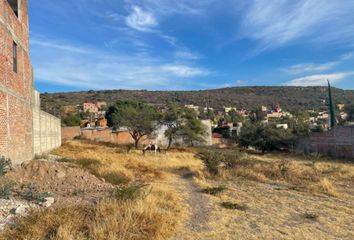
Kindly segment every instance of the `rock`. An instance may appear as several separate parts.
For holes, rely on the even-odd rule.
[[[15,211],[15,215],[21,216],[24,217],[27,215],[28,211],[28,207],[22,205],[22,206],[17,207]]]
[[[44,198],[44,203],[43,201],[42,206],[47,207],[47,208],[51,206],[53,203],[54,205],[55,199],[52,197],[46,197],[48,198]]]
[[[64,178],[66,175],[67,174],[63,171],[59,170],[58,169],[56,174],[57,178]]]

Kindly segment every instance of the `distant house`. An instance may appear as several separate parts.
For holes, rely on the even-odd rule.
[[[97,103],[90,102],[87,102],[83,103],[83,111],[85,112],[96,113],[98,112],[98,108],[96,104]]]
[[[231,112],[232,110],[237,111],[237,108],[235,107],[224,107],[224,112],[227,113]]]

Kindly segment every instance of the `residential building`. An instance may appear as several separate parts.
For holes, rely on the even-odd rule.
[[[34,155],[47,151],[61,144],[60,129],[60,120],[40,110],[40,104],[39,93],[34,90],[33,74],[30,62],[29,49],[28,2],[27,0],[1,0],[0,3],[0,156],[4,156],[10,158],[15,164],[23,161],[32,159]]]

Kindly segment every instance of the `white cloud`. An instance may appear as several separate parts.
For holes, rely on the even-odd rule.
[[[35,77],[37,81],[45,83],[95,89],[115,89],[119,88],[130,89],[162,89],[181,88],[193,83],[192,79],[196,77],[204,77],[213,73],[209,70],[195,65],[187,64],[178,64],[172,60],[155,57],[147,55],[131,55],[120,53],[107,52],[95,49],[90,49],[81,52],[73,51],[77,46],[66,43],[65,48],[61,48],[47,39],[45,45],[35,44],[32,47],[32,60],[36,66],[35,73]]]
[[[330,63],[318,64],[308,63],[298,64],[291,66],[288,68],[284,69],[285,72],[289,74],[295,75],[308,72],[319,72],[329,70],[334,68],[339,63],[335,62],[328,62]]]
[[[326,43],[351,43],[354,39],[354,24],[353,17],[354,1],[347,0],[339,1],[317,0],[299,0],[295,1],[291,0],[275,1],[253,0],[245,7],[244,11],[241,34],[246,38],[255,40],[261,43],[261,50],[278,48],[295,42],[300,39],[304,41],[312,41]]]
[[[197,53],[189,51],[177,51],[175,52],[175,56],[177,59],[186,60],[197,60],[201,58],[201,56]]]
[[[352,52],[351,52],[344,54],[336,61],[329,62],[320,64],[310,63],[304,63],[293,65],[287,68],[281,70],[289,74],[296,75],[305,73],[309,73],[322,72],[328,70],[330,70],[336,67],[344,62],[351,60],[354,56]]]
[[[156,19],[153,13],[144,10],[138,6],[132,6],[132,12],[126,18],[126,24],[130,27],[136,30],[141,31],[151,31],[154,26],[155,28],[158,24]]]
[[[322,74],[306,76],[305,77],[297,78],[287,82],[286,85],[291,86],[319,86],[326,85],[328,80],[333,83],[339,82],[349,76],[353,75],[354,73],[354,72],[339,72],[341,73],[326,74]]]

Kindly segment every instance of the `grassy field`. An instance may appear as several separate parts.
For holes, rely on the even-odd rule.
[[[140,151],[127,152],[123,147],[118,147],[86,142],[73,141],[65,144],[53,153],[62,157],[61,162],[77,165],[87,170],[101,180],[116,186],[109,196],[99,201],[83,205],[57,205],[50,209],[32,213],[29,217],[21,219],[17,227],[6,231],[0,235],[0,239],[155,239],[323,239],[354,239],[354,165],[351,163],[320,158],[316,156],[305,157],[300,155],[282,154],[270,154],[266,155],[248,154],[233,150],[218,150],[182,149],[156,155],[150,154],[143,156]]]

